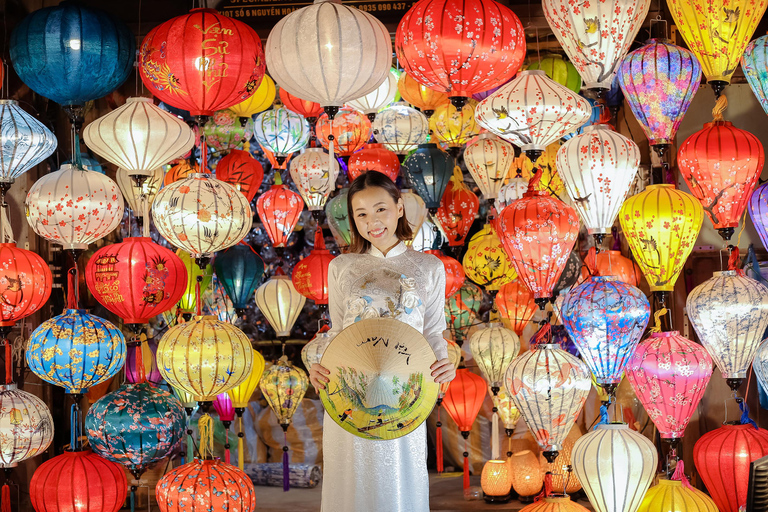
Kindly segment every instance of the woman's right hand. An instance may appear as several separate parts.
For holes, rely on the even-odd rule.
[[[310,382],[313,386],[316,392],[318,392],[325,389],[325,383],[329,382],[329,379],[326,377],[331,373],[326,368],[315,362],[310,368],[309,374]]]

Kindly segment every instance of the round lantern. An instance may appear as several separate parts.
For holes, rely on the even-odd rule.
[[[501,316],[509,322],[510,326],[516,333],[519,337],[522,336],[523,330],[533,316],[536,310],[536,304],[533,295],[520,278],[501,286],[498,293],[495,298],[495,304],[498,308]]]
[[[505,373],[513,359],[517,357],[520,351],[520,341],[514,331],[505,328],[499,323],[490,323],[475,331],[470,338],[470,350],[474,359],[486,380],[492,388],[492,394],[496,396],[503,385]]]
[[[309,100],[305,100],[298,97],[294,96],[283,88],[279,88],[279,98],[283,105],[289,110],[305,118],[313,126],[317,119],[323,112],[323,109],[320,104]]]
[[[611,130],[605,124],[586,128],[582,134],[573,137],[561,146],[557,154],[557,169],[565,184],[565,188],[587,229],[588,233],[594,236],[598,246],[606,234],[610,232],[620,208],[635,178],[640,161],[640,152],[638,146],[631,140]]]
[[[547,146],[586,123],[591,116],[591,108],[587,100],[547,77],[543,70],[521,71],[516,78],[477,105],[474,113],[479,125],[520,147],[534,162]]]
[[[227,295],[231,300],[236,311],[239,315],[243,315],[246,307],[256,287],[259,283],[264,273],[265,263],[250,245],[241,243],[218,253],[214,260],[214,266],[217,278],[223,287]]]
[[[637,510],[639,512],[666,512],[670,511],[693,512],[720,512],[714,501],[706,494],[693,487],[687,482],[660,477],[657,485],[649,488],[642,502]]]
[[[590,510],[577,503],[573,502],[569,496],[555,495],[552,495],[543,497],[540,502],[536,502],[523,508],[520,512],[586,512]]]
[[[184,411],[180,402],[172,395],[145,382],[134,384],[125,384],[119,389],[102,397],[90,407],[85,419],[85,428],[91,448],[103,458],[124,465],[137,479],[153,464],[167,457],[183,437],[186,425]]]
[[[639,268],[636,263],[622,255],[620,251],[616,250],[609,250],[600,252],[595,254],[595,261],[594,268],[590,269],[589,263],[582,268],[581,279],[587,279],[591,273],[598,275],[613,276],[619,281],[635,287],[639,286],[641,278],[641,273]],[[589,256],[584,260],[589,261]]]
[[[447,299],[459,290],[465,281],[465,273],[461,264],[455,259],[446,255],[440,250],[425,250],[426,254],[431,254],[437,257],[444,265],[446,277],[445,298]]]
[[[269,76],[265,74],[260,84],[253,94],[245,100],[230,107],[229,110],[240,118],[241,125],[246,123],[250,118],[259,113],[270,108],[275,100],[277,90],[274,82]]]
[[[76,309],[67,309],[64,313],[45,321],[32,332],[26,352],[26,360],[30,370],[43,380],[66,389],[66,393],[81,394],[89,388],[107,380],[116,374],[124,364],[126,352],[125,339],[120,331],[110,322]]]
[[[518,495],[522,497],[532,497],[538,494],[542,490],[542,486],[544,482],[544,476],[538,456],[530,450],[522,450],[514,453],[507,459],[513,474],[512,484],[513,488]]]
[[[5,440],[0,446],[0,468],[10,468],[47,450],[53,440],[54,428],[53,420],[49,410],[43,401],[30,393],[17,389],[15,384],[8,384],[0,386],[0,415],[0,435]]]
[[[270,150],[280,162],[284,161],[288,155],[306,147],[309,141],[310,133],[310,126],[306,119],[285,107],[278,107],[259,114],[256,118],[254,124],[254,136],[259,144]]]
[[[350,245],[351,241],[351,230],[347,199],[348,195],[348,188],[342,188],[338,194],[327,201],[325,211],[329,227],[337,244],[342,251]]]
[[[451,103],[444,103],[436,108],[434,114],[430,117],[429,122],[431,133],[436,137],[439,142],[446,144],[452,148],[458,148],[465,145],[466,143],[479,133],[480,129],[475,120],[475,107],[478,103],[474,100],[470,99],[462,108],[458,109]]]
[[[34,183],[28,193],[25,201],[27,221],[37,234],[49,241],[62,245],[65,250],[84,250],[92,243],[106,236],[120,224],[123,216],[123,200],[118,185],[105,175],[94,171],[87,171],[72,165],[66,164],[57,171],[44,175]]]
[[[262,183],[264,175],[263,168],[260,162],[251,156],[249,152],[237,149],[233,149],[219,161],[216,167],[216,178],[231,185],[244,195],[249,203],[253,200]]]
[[[730,240],[739,222],[761,174],[764,162],[764,153],[763,146],[758,138],[750,132],[735,127],[719,115],[713,122],[705,124],[703,129],[688,137],[679,148],[677,161],[683,177],[692,193],[701,203],[709,218],[724,240]]]
[[[275,173],[275,184],[266,192],[259,196],[256,208],[260,219],[274,247],[279,248],[285,246],[299,219],[303,206],[302,197],[288,188],[283,184],[279,173]]]
[[[696,468],[709,493],[721,512],[738,512],[744,509],[747,502],[750,468],[750,463],[768,455],[768,431],[746,424],[738,425],[726,424],[721,427],[706,433],[697,440],[694,446],[693,457]]]
[[[697,59],[689,51],[661,40],[650,40],[647,44],[628,54],[621,65],[617,76],[622,90],[632,111],[653,147],[661,157],[669,145],[673,143],[680,123],[688,108],[700,84],[701,68]]]
[[[128,482],[122,467],[116,463],[108,461],[89,450],[67,451],[42,463],[35,471],[29,483],[29,495],[33,509],[37,512],[118,512],[124,504],[127,494]]]
[[[612,512],[617,510],[636,511],[653,479],[658,462],[658,456],[654,444],[641,434],[629,429],[628,425],[622,423],[598,424],[595,430],[584,435],[575,442],[572,454],[573,469],[596,512]]]
[[[581,411],[591,388],[591,381],[588,367],[579,359],[561,349],[559,345],[541,344],[534,350],[522,354],[511,363],[506,371],[505,380],[506,390],[525,420],[548,461],[553,463],[562,444]]]
[[[456,377],[451,381],[443,398],[443,405],[457,426],[464,440],[463,486],[465,490],[469,487],[469,454],[467,450],[467,440],[473,425],[483,403],[487,391],[483,378],[464,368],[456,370]]]
[[[189,111],[192,116],[211,116],[216,111],[236,105],[251,96],[258,88],[264,75],[264,53],[260,39],[254,30],[244,23],[220,14],[215,9],[194,9],[188,14],[175,17],[153,28],[142,41],[139,59],[139,69],[142,81],[155,97],[168,104]]]
[[[141,97],[127,98],[125,104],[88,124],[83,131],[83,139],[90,149],[114,165],[127,171],[129,175],[149,176],[157,168],[189,152],[195,142],[195,134],[184,121],[154,105],[151,98]]]
[[[764,247],[768,247],[768,184],[762,184],[757,187],[752,194],[749,201],[749,215]]]
[[[741,62],[742,69],[749,85],[755,95],[759,101],[764,111],[768,114],[768,77],[763,70],[768,69],[767,60],[768,36],[764,35],[755,39],[748,44],[744,52]]]
[[[460,289],[446,300],[445,310],[446,322],[451,333],[455,341],[460,345],[466,337],[469,327],[475,323],[483,298],[482,290],[476,285],[466,280]]]
[[[403,164],[403,169],[415,190],[424,201],[430,212],[436,213],[449,180],[452,175],[455,164],[453,157],[440,150],[436,144],[430,143],[426,144],[419,144],[417,150],[407,158]]]
[[[256,290],[255,300],[256,304],[276,333],[278,337],[287,339],[306,301],[306,297],[297,291],[291,279],[279,269],[276,274]]]
[[[514,158],[514,147],[509,143],[491,133],[482,133],[464,149],[464,160],[467,168],[486,199],[493,200],[497,198],[500,188],[504,185]]]
[[[253,136],[254,124],[251,118],[238,118],[236,114],[230,109],[224,109],[215,112],[205,123],[202,130],[207,146],[212,150],[221,153],[237,147],[243,147],[245,150],[245,143],[249,141]],[[245,119],[245,124],[240,120]]]
[[[187,272],[182,261],[170,250],[156,244],[148,237],[135,238],[129,237],[119,243],[106,245],[94,253],[87,262],[85,276],[88,288],[100,304],[123,320],[126,324],[144,324],[154,317],[171,309],[181,298],[184,293],[187,280]]]
[[[186,251],[198,258],[205,257],[238,243],[251,230],[252,212],[247,199],[230,184],[213,178],[209,174],[195,173],[189,177],[166,186],[158,193],[152,207],[152,215],[155,226],[160,234],[173,245]]]
[[[395,68],[391,68],[387,78],[381,83],[377,89],[363,96],[353,100],[348,101],[347,105],[366,115],[372,121],[374,121],[377,113],[384,108],[395,101],[397,96],[399,96],[397,85],[400,72]]]
[[[397,57],[406,72],[419,83],[427,87],[447,93],[459,108],[475,93],[487,90],[502,84],[515,75],[525,58],[526,47],[523,27],[518,17],[508,7],[489,0],[473,0],[469,3],[456,0],[419,0],[405,14],[398,25],[395,42]],[[446,18],[456,22],[447,24],[430,22]]]
[[[138,218],[143,218],[148,213],[156,195],[163,183],[164,173],[163,167],[159,167],[152,171],[150,175],[145,177],[140,184],[123,169],[118,168],[116,174],[116,181],[124,198],[131,209],[134,216]]]
[[[454,170],[449,182],[442,197],[440,206],[437,211],[435,217],[442,230],[445,233],[450,247],[462,247],[477,215],[479,207],[479,201],[476,195],[464,184],[463,175],[458,165]]]
[[[187,279],[184,292],[178,303],[179,310],[184,313],[194,313],[197,309],[197,286],[199,282],[201,296],[208,289],[213,277],[213,267],[210,263],[206,263],[202,269],[190,254],[182,250],[177,250],[176,255],[182,262],[186,270]]]
[[[428,210],[426,206],[425,201],[421,196],[414,193],[409,189],[403,189],[401,192],[401,198],[403,199],[405,215],[411,227],[412,231],[418,233],[427,218]]]
[[[3,270],[0,279],[0,330],[11,327],[18,321],[34,313],[44,306],[51,294],[53,280],[50,268],[43,258],[36,253],[16,247],[16,243],[0,243],[0,266]]]
[[[397,103],[386,108],[377,116],[372,125],[373,132],[375,139],[385,147],[398,155],[406,155],[416,149],[419,145],[427,142],[429,135],[429,121],[425,115],[403,103]]]
[[[318,304],[328,304],[328,267],[331,261],[335,257],[326,248],[322,232],[322,229],[317,229],[315,235],[314,247],[308,256],[300,260],[294,267],[292,277],[292,281],[295,288],[299,293]]]
[[[498,212],[502,212],[507,206],[517,199],[521,199],[528,189],[529,179],[523,178],[521,174],[518,175],[508,180],[506,185],[502,186],[499,190],[497,198],[495,202],[495,206]]]
[[[551,479],[552,491],[556,493],[569,494],[573,494],[581,490],[582,486],[578,479],[573,474],[572,454],[574,443],[584,434],[578,425],[574,425],[565,440],[558,456],[552,463],[547,462],[543,456],[539,457],[543,473],[551,473]]]
[[[431,117],[437,107],[444,103],[449,102],[448,94],[427,87],[421,84],[403,71],[398,81],[398,89],[403,99],[424,113],[427,118]]]
[[[383,144],[369,143],[350,157],[348,165],[348,177],[351,182],[362,174],[370,170],[376,171],[386,175],[394,182],[399,175],[400,169],[400,163],[396,153],[386,148]]]
[[[178,467],[164,475],[156,484],[155,493],[158,506],[161,512],[180,512],[186,510],[191,512],[195,509],[237,512],[253,512],[256,508],[256,498],[253,484],[248,475],[234,466],[219,460],[205,460],[195,459],[194,461]]]
[[[469,242],[462,262],[465,273],[467,277],[490,292],[498,291],[502,286],[515,280],[517,276],[516,272],[505,251],[501,241],[495,231],[490,224],[485,224],[482,230],[476,233]]]
[[[556,37],[586,83],[588,89],[608,90],[619,65],[641,27],[649,10],[651,0],[620,0],[608,9],[593,3],[588,2],[576,8],[564,0],[544,0],[543,5],[544,14]]]
[[[279,20],[272,29],[267,40],[267,63],[272,76],[281,88],[293,95],[319,103],[323,107],[340,107],[347,102],[363,96],[377,89],[390,73],[392,50],[390,34],[384,24],[372,15],[336,0],[316,0],[313,4],[296,10]],[[297,44],[296,35],[301,33],[301,43]]]
[[[557,54],[549,54],[537,60],[534,60],[525,68],[531,70],[543,70],[549,78],[578,94],[582,87],[582,78],[574,65],[569,61]],[[622,54],[614,64],[614,69],[623,56]]]
[[[330,143],[333,142],[333,152],[342,156],[349,156],[360,149],[370,140],[372,133],[371,122],[365,115],[350,107],[345,106],[340,109],[331,120],[326,113],[320,116],[315,126],[317,137],[323,148],[330,150]]]
[[[652,333],[649,339],[639,344],[627,364],[626,375],[639,400],[658,429],[662,438],[674,440],[682,436],[691,416],[701,400],[712,373],[712,359],[703,347],[683,337],[676,331]]]
[[[629,198],[623,203],[619,215],[621,227],[634,256],[650,285],[650,291],[671,292],[687,258],[692,250],[703,220],[703,210],[699,202],[691,195],[676,189],[673,184],[648,185],[643,192]]]
[[[339,172],[339,166],[336,160],[331,158],[320,148],[308,148],[290,161],[289,168],[291,177],[309,211],[322,213],[329,195],[334,189]]]
[[[481,475],[481,487],[486,501],[492,503],[509,501],[512,482],[512,477],[509,465],[503,460],[488,460],[483,467]]]
[[[48,128],[35,118],[20,108],[18,102],[14,100],[0,100],[0,126],[2,126],[3,138],[0,148],[0,186],[6,186],[27,171],[42,162],[56,150],[57,140],[55,136]]]

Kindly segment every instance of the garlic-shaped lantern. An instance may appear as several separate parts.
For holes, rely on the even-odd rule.
[[[255,293],[256,304],[277,334],[278,338],[287,339],[306,301],[306,297],[297,291],[289,277],[285,275],[282,269],[278,269],[275,275],[257,289]]]
[[[366,115],[373,122],[377,116],[376,114],[395,100],[398,95],[398,88],[397,86],[400,73],[396,68],[391,68],[387,78],[373,91],[356,99],[348,101],[347,105]]]
[[[520,340],[514,331],[506,328],[500,323],[492,322],[474,332],[470,338],[470,350],[476,363],[491,387],[492,395],[497,395],[503,383],[505,373],[510,364],[518,355],[520,351]]]
[[[402,102],[400,102],[386,108],[377,115],[372,125],[374,136],[377,142],[382,144],[389,150],[399,155],[405,155],[417,148],[419,144],[426,143],[429,136],[429,122],[426,116],[422,113]]]
[[[17,178],[30,169],[44,160],[54,152],[57,146],[57,140],[53,133],[43,124],[21,108],[16,100],[0,100],[0,125],[2,129],[2,139],[0,145],[0,184],[11,184]]]
[[[490,133],[482,133],[466,146],[464,153],[464,160],[468,170],[484,196],[488,200],[495,200],[505,182],[515,156],[514,147],[508,142]]]
[[[289,168],[291,177],[309,210],[313,212],[322,212],[329,195],[334,190],[337,177],[339,173],[339,165],[335,159],[330,159],[322,148],[308,148],[290,161]]]

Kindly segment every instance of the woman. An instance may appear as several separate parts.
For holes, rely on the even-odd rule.
[[[445,271],[442,262],[435,257],[409,249],[403,242],[413,235],[405,214],[400,191],[388,177],[374,170],[361,175],[351,184],[348,194],[348,211],[352,218],[350,254],[341,255],[332,261],[329,268],[329,307],[332,325],[331,334],[336,334],[349,325],[363,318],[390,317],[404,322],[422,332],[435,352],[437,361],[431,366],[431,375],[437,383],[450,382],[455,376],[455,370],[447,356],[447,345],[442,335],[446,327],[444,312]],[[429,508],[429,490],[426,464],[427,440],[425,423],[409,434],[394,440],[367,440],[353,435],[335,423],[326,411],[323,434],[324,479],[321,510],[325,512],[427,512]],[[329,371],[318,364],[313,364],[310,370],[310,381],[316,390],[324,389]]]

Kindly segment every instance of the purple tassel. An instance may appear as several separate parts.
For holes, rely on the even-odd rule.
[[[290,488],[289,479],[289,475],[290,471],[289,468],[289,464],[288,447],[284,445],[283,450],[283,488],[284,492],[288,492]]]

